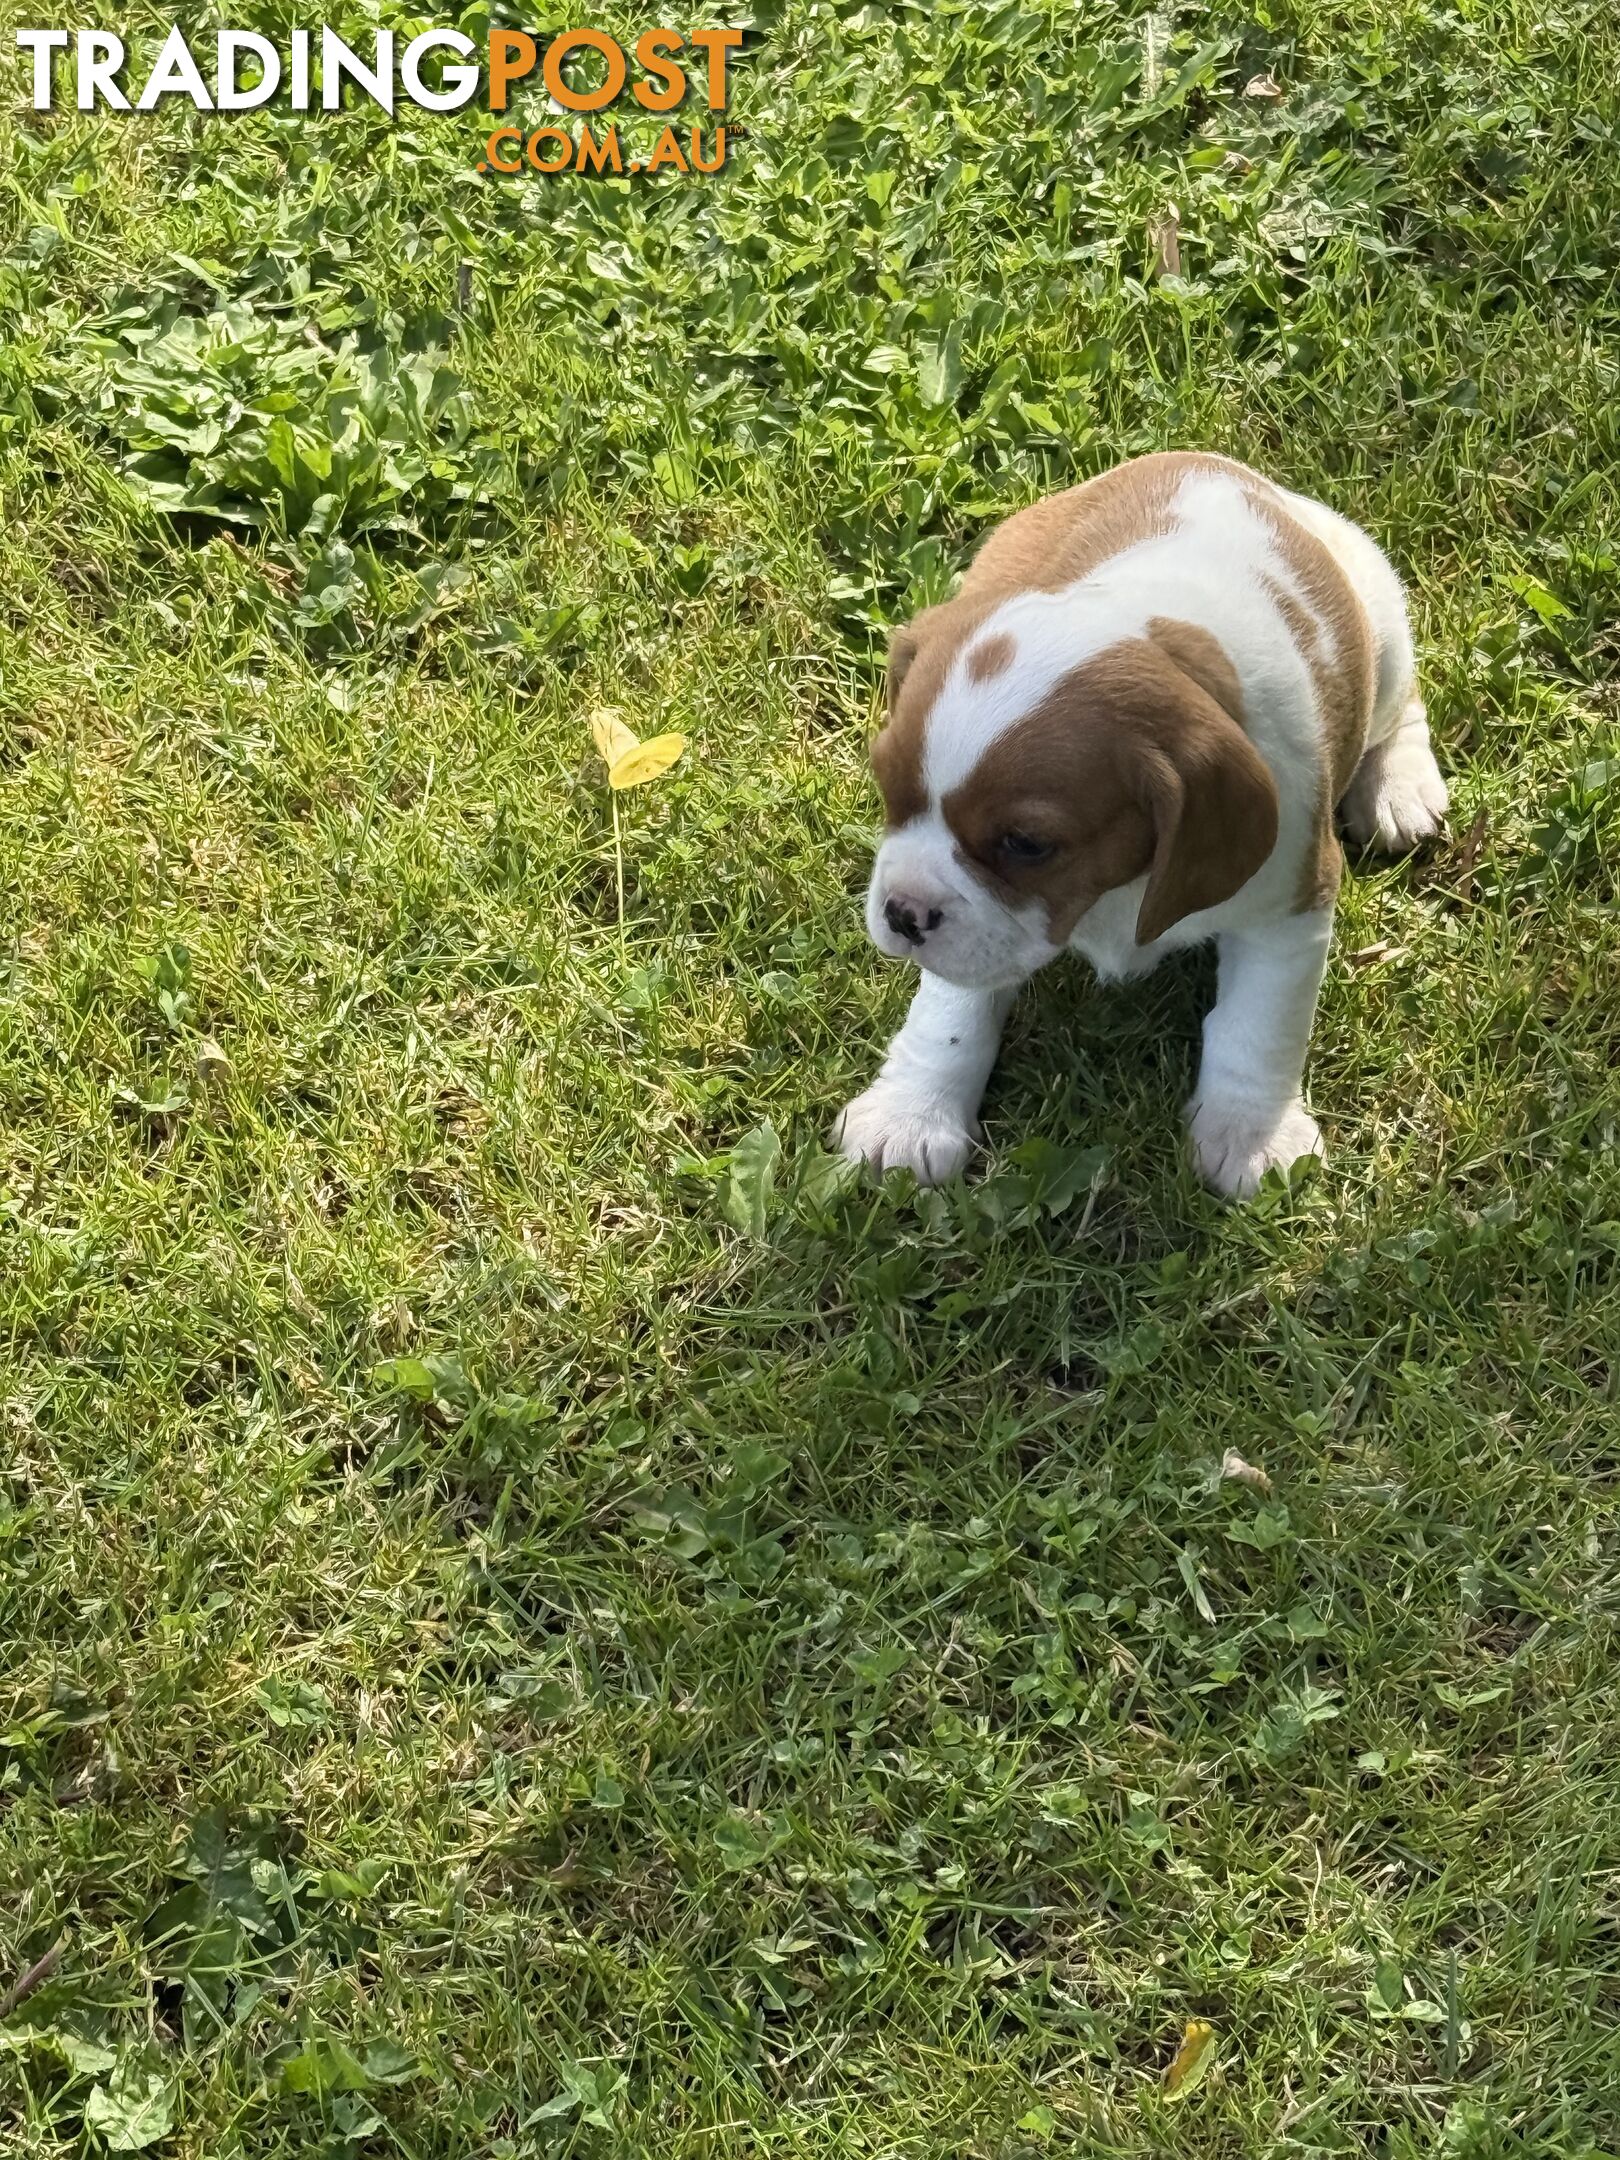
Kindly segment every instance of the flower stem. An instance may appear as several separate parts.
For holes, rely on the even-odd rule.
[[[621,827],[617,792],[612,796],[612,809],[615,850],[617,911],[620,952],[623,957],[625,950],[625,913],[624,870]]]

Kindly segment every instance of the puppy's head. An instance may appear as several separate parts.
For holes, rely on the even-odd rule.
[[[1150,944],[1183,918],[1229,899],[1267,859],[1277,838],[1278,800],[1271,776],[1234,716],[1241,708],[1235,678],[1217,640],[1188,626],[1155,619],[1145,634],[1098,644],[1077,663],[1072,641],[1055,634],[1051,601],[999,607],[992,624],[959,601],[928,611],[896,634],[890,652],[888,721],[872,750],[888,818],[868,893],[866,924],[879,949],[969,988],[1015,984],[1062,950],[1089,909],[1107,892],[1145,879],[1136,920],[1137,943]]]

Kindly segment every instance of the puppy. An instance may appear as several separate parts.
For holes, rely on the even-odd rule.
[[[1249,1196],[1267,1171],[1323,1148],[1302,1096],[1302,1074],[1342,867],[1334,810],[1355,840],[1401,852],[1435,832],[1448,806],[1417,687],[1403,587],[1376,543],[1344,518],[1221,456],[1170,452],[1141,458],[1017,513],[988,538],[954,598],[924,611],[891,641],[887,721],[871,753],[888,814],[866,901],[867,929],[881,953],[921,969],[916,997],[873,1085],[845,1109],[835,1138],[845,1154],[934,1183],[961,1170],[1015,988],[1064,950],[1080,951],[1105,980],[1144,974],[1169,952],[1215,938],[1219,980],[1188,1115],[1198,1169],[1224,1195]]]

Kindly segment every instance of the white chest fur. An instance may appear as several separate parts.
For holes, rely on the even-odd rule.
[[[1069,949],[1083,955],[1102,980],[1119,980],[1141,975],[1151,970],[1177,942],[1171,935],[1143,946],[1136,942],[1135,927],[1147,881],[1144,877],[1104,895],[1079,921],[1069,943]]]

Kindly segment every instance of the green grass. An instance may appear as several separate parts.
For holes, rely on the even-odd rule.
[[[1615,1677],[1620,1222],[1615,573],[1620,31],[1600,6],[1299,0],[1175,9],[757,5],[732,116],[750,132],[715,180],[476,182],[477,117],[39,119],[25,111],[5,4],[0,260],[0,1992],[54,1946],[57,1962],[0,2026],[0,2148],[49,2155],[153,2134],[163,2154],[1235,2156],[1579,2160],[1620,2148],[1620,1734]],[[817,1144],[904,1005],[858,922],[875,802],[863,765],[886,626],[940,592],[996,517],[1128,453],[1192,442],[1239,454],[1362,519],[1410,578],[1454,837],[1427,861],[1355,868],[1309,1079],[1333,1159],[1308,1186],[1227,1212],[1194,1185],[1178,1141],[1206,965],[1118,993],[1055,970],[1022,1000],[988,1104],[993,1153],[972,1184],[932,1196],[839,1182]],[[585,717],[601,701],[694,743],[668,780],[624,799],[627,905],[617,923],[611,810]],[[1215,2026],[1213,2067],[1182,2099],[1161,2080],[1189,2017]],[[1152,227],[1176,202],[1184,275],[1154,277]],[[1228,1448],[1266,1469],[1271,1497],[1218,1473]]]

